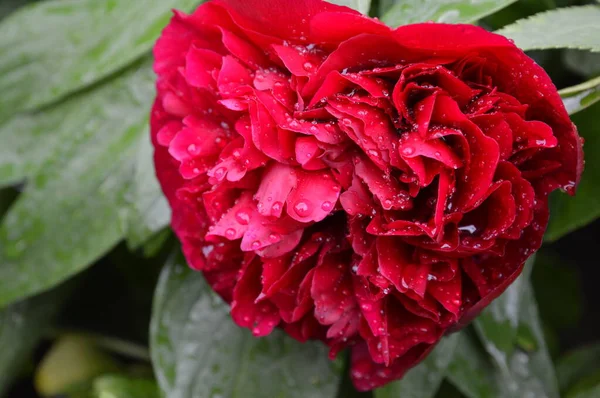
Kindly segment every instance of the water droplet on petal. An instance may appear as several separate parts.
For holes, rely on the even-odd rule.
[[[190,144],[187,149],[189,154],[191,155],[195,155],[197,152],[197,148],[195,144]]]
[[[236,230],[232,228],[230,228],[225,231],[225,235],[228,239],[232,239],[234,238],[236,234]]]
[[[248,213],[242,210],[241,210],[236,213],[236,219],[238,222],[239,223],[243,225],[248,225],[249,221],[250,221],[250,217]]]
[[[294,209],[297,214],[301,217],[306,217],[312,213],[311,203],[305,200],[300,200],[295,204]]]
[[[222,167],[217,169],[214,172],[214,177],[218,179],[221,179],[225,175],[226,169]]]
[[[271,209],[273,212],[277,212],[281,211],[282,207],[282,203],[280,202],[274,202],[271,208]]]
[[[323,211],[329,211],[333,208],[333,204],[331,202],[327,201],[326,201],[322,203],[321,207]]]
[[[269,239],[270,241],[275,243],[276,242],[280,240],[280,236],[277,234],[273,233],[269,235]]]
[[[412,147],[409,146],[402,149],[402,153],[407,156],[408,156],[412,155],[415,151],[413,147]]]
[[[259,248],[261,245],[262,244],[258,241],[254,241],[251,245],[251,248],[255,250]]]

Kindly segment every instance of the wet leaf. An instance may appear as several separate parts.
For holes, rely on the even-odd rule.
[[[26,109],[33,109],[52,102],[78,89],[88,86],[128,65],[148,51],[170,18],[172,8],[190,10],[199,0],[167,0],[146,2],[138,1],[55,0],[38,2],[11,15],[0,23],[0,53],[4,54],[0,59],[0,120],[7,115]]]
[[[522,273],[505,292],[488,306],[475,321],[474,325],[486,348],[490,354],[494,355],[498,353],[505,355],[511,355],[514,348],[519,326],[520,314],[519,314],[523,292],[527,285],[529,276],[535,260],[535,255],[528,260]]]
[[[11,305],[0,312],[0,396],[4,396],[4,392],[21,370],[22,366],[27,362],[36,346],[57,314],[70,290],[70,286],[61,286],[51,291]]]
[[[495,367],[495,380],[498,392],[497,396],[503,398],[512,398],[516,396],[558,398],[559,396],[558,387],[552,363],[545,341],[532,288],[525,278],[520,277],[515,283],[520,282],[517,286],[520,291],[519,300],[516,309],[516,315],[518,319],[517,328],[514,334],[514,344],[509,347],[505,346],[508,340],[491,340],[498,337],[496,333],[492,335],[482,331],[481,325],[476,322],[476,327],[485,348],[490,356]],[[526,345],[527,350],[520,347],[516,332],[520,332],[520,339],[526,337],[529,341]],[[500,322],[499,327],[506,331],[505,325]],[[511,324],[513,317],[511,313]]]
[[[600,187],[598,183],[600,179],[600,123],[598,123],[598,115],[600,111],[600,102],[574,115],[572,119],[578,129],[580,134],[585,140],[584,147],[586,163],[584,172],[575,197],[571,197],[560,192],[556,192],[551,196],[550,221],[545,237],[546,241],[554,241],[567,234],[590,223],[600,216]]]
[[[354,9],[360,12],[365,15],[369,13],[370,8],[371,4],[371,0],[329,0],[330,3],[336,4],[349,7]]]
[[[586,346],[570,352],[561,357],[557,363],[556,370],[561,391],[566,391],[572,388],[578,381],[591,375],[595,371],[600,369],[600,343]]]
[[[216,397],[228,398],[233,397],[256,398],[269,397],[304,398],[330,398],[335,396],[340,380],[339,370],[335,369],[334,363],[328,360],[326,347],[318,343],[301,344],[278,331],[267,337],[258,339],[253,337],[249,331],[234,325],[228,313],[228,306],[208,287],[201,274],[188,269],[181,255],[176,255],[165,268],[156,291],[151,329],[151,347],[153,362],[160,387],[169,398]]]
[[[600,101],[600,77],[596,78],[578,85],[560,90],[559,93],[562,98],[566,108],[570,115],[579,112]]]
[[[128,200],[131,204],[131,211],[128,231],[126,237],[128,245],[131,249],[136,249],[144,243],[156,233],[168,225],[170,220],[171,213],[170,208],[163,194],[154,172],[153,155],[153,148],[150,141],[150,135],[146,134],[140,141],[138,148],[137,160],[135,167],[134,175]]]
[[[495,381],[495,371],[488,356],[475,337],[467,331],[460,332],[456,349],[453,357],[447,369],[447,378],[452,384],[468,398],[495,398],[498,396]]]
[[[147,138],[147,118],[153,91],[153,76],[150,66],[146,64],[95,90],[77,96],[45,112],[19,116],[0,128],[0,157],[4,162],[0,167],[0,180],[12,181],[31,176],[26,188],[3,219],[0,226],[0,306],[47,289],[87,267],[106,252],[126,235],[132,217],[131,198],[136,196],[134,183],[138,148]],[[149,167],[145,172],[153,173]]]
[[[590,6],[570,7],[562,8],[540,13],[528,18],[520,20],[495,32],[513,40],[517,46],[526,51],[557,48],[565,48],[600,51],[600,7],[596,5],[588,5]]]
[[[440,386],[446,373],[446,369],[453,358],[459,339],[459,335],[457,333],[444,338],[425,360],[420,364],[408,372],[400,381],[391,383],[375,391],[375,398],[394,398],[398,397],[407,398],[429,398],[434,397]]]
[[[448,23],[472,23],[505,7],[515,2],[517,0],[412,0],[400,1],[396,0],[391,8],[385,12],[381,18],[383,22],[393,27],[414,23],[430,21]]]

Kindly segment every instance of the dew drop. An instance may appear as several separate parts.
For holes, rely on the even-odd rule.
[[[225,231],[225,235],[228,239],[232,239],[234,238],[236,234],[236,230],[232,228],[230,228]]]

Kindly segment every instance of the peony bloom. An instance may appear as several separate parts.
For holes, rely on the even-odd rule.
[[[329,345],[332,356],[347,347],[352,353],[351,379],[359,390],[369,390],[398,378],[427,355],[445,333],[466,324],[516,279],[526,259],[540,247],[548,218],[548,194],[559,187],[573,194],[583,167],[582,144],[547,73],[508,40],[475,26],[426,23],[404,26],[394,30],[355,11],[318,0],[213,0],[202,5],[190,16],[177,11],[154,48],[158,95],[151,118],[157,176],[173,210],[172,226],[181,241],[190,266],[203,272],[213,289],[230,303],[233,321],[262,337],[279,327],[298,340],[319,339]]]

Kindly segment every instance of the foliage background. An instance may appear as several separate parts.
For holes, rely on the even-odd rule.
[[[597,255],[600,232],[600,142],[600,1],[564,0],[335,0],[394,26],[421,21],[476,23],[512,38],[550,73],[586,143],[586,170],[576,199],[559,193],[552,197],[552,216],[544,247],[515,284],[467,329],[444,339],[431,356],[400,381],[371,393],[357,394],[347,380],[345,355],[329,363],[324,347],[317,344],[300,345],[279,333],[259,341],[233,325],[223,304],[207,288],[200,275],[189,271],[167,226],[170,214],[154,177],[146,120],[154,92],[150,49],[174,8],[191,11],[201,0],[0,0],[0,397],[58,396],[71,398],[234,397],[389,398],[600,397],[600,320]]]

